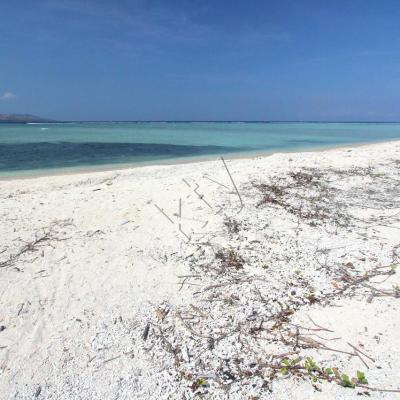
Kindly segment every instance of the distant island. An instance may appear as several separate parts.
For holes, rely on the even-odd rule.
[[[54,120],[52,120],[32,115],[28,114],[0,114],[0,123],[33,123],[50,122],[54,122]]]

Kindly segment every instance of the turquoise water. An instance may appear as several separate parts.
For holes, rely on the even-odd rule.
[[[349,144],[370,143],[395,139],[400,140],[400,123],[256,123],[234,122],[230,123],[214,122],[154,122],[128,123],[108,122],[106,123],[61,123],[20,125],[16,124],[0,124],[0,176],[5,177],[45,174],[68,171],[76,169],[100,169],[124,165],[155,164],[185,160],[211,158],[221,155],[264,153],[318,149]]]

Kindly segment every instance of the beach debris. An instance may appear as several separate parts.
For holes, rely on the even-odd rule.
[[[164,215],[165,219],[166,217],[170,223],[174,224],[174,222],[165,212],[162,208],[157,205],[158,204],[153,203],[153,204],[159,212],[163,215]]]
[[[65,237],[65,232],[60,231],[61,229],[72,225],[72,220],[69,219],[65,220],[56,220],[51,223],[48,227],[45,227],[36,232],[33,240],[27,242],[20,248],[14,253],[9,255],[8,258],[2,261],[0,259],[0,268],[5,268],[14,267],[19,271],[19,267],[15,267],[16,263],[20,261],[23,257],[29,254],[37,252],[41,247],[46,246],[52,246],[52,242],[63,241],[70,239],[69,237]],[[28,260],[24,259],[24,262],[32,262],[32,260]]]
[[[375,358],[362,348],[344,340],[333,329],[325,327],[309,317],[309,323],[297,324],[294,317],[306,307],[318,305],[324,308],[341,298],[368,297],[386,297],[399,298],[399,287],[380,286],[395,276],[400,260],[399,254],[400,244],[382,246],[378,241],[372,246],[359,232],[371,228],[370,224],[392,226],[400,221],[400,213],[387,214],[386,218],[368,215],[362,218],[353,214],[353,207],[365,208],[378,206],[382,210],[393,207],[394,196],[400,195],[400,187],[374,192],[374,197],[364,197],[363,193],[370,188],[364,181],[358,186],[343,189],[338,183],[345,175],[371,177],[371,188],[374,184],[372,179],[380,179],[387,186],[391,180],[366,168],[337,173],[331,170],[295,169],[284,176],[271,177],[267,182],[258,181],[237,190],[238,198],[246,197],[246,204],[253,204],[255,211],[235,215],[229,208],[213,204],[213,209],[221,209],[221,224],[227,228],[222,231],[203,232],[202,241],[187,244],[189,256],[179,259],[187,264],[193,274],[180,275],[179,290],[186,286],[199,286],[193,291],[194,302],[175,307],[169,306],[167,315],[159,308],[144,321],[152,324],[156,333],[149,338],[146,353],[158,364],[162,359],[163,369],[180,382],[180,388],[189,399],[193,394],[216,395],[222,391],[245,394],[250,387],[255,397],[272,390],[272,382],[282,376],[306,379],[318,390],[322,390],[321,382],[335,383],[348,389],[358,389],[364,393],[376,391],[397,393],[400,389],[370,386],[365,373],[359,370],[352,374],[347,374],[344,360],[342,366],[323,365],[315,359],[315,352],[332,354],[345,360],[358,359],[369,372],[375,368]],[[267,220],[272,207],[275,218],[280,217],[295,228],[285,231],[270,227]],[[348,245],[341,240],[341,235],[352,238],[358,247],[352,253]],[[315,236],[308,244],[302,243],[307,234]],[[198,191],[199,185],[184,181],[187,186]],[[330,238],[325,247],[318,247],[323,238]],[[182,219],[182,199],[176,217]],[[387,264],[377,261],[390,258]],[[186,381],[190,392],[184,391]],[[384,253],[385,257],[374,257]]]
[[[143,332],[143,335],[142,336],[144,341],[146,341],[148,337],[150,329],[150,323],[148,323],[145,328]]]
[[[239,269],[243,268],[244,263],[244,259],[233,249],[227,249],[229,250],[221,249],[217,251],[215,255],[216,259],[220,260],[222,269],[230,268]]]
[[[39,397],[40,393],[41,395],[42,390],[41,386],[38,386],[34,394],[34,397]]]
[[[22,312],[24,308],[25,304],[26,303],[21,303],[19,306],[17,313],[17,316],[19,316]]]
[[[227,228],[229,233],[231,234],[235,234],[239,233],[240,229],[241,226],[239,222],[234,219],[230,218],[228,218],[224,220],[224,224]]]
[[[228,174],[234,188],[236,192],[240,202],[241,206],[238,212],[239,213],[241,212],[244,206],[244,204],[242,198],[234,180],[225,161],[223,157],[221,155],[221,159],[226,170]]]
[[[218,185],[227,189],[230,190],[230,188],[224,184],[212,178],[207,174],[205,174],[202,176],[206,179],[207,179],[212,182],[217,184]]]
[[[204,194],[199,193],[198,190],[200,187],[200,186],[196,181],[195,184],[195,188],[192,188],[194,192],[200,200],[206,204],[208,208],[209,207],[212,211],[213,208],[205,198]]]
[[[123,356],[121,355],[119,355],[105,360],[104,359],[103,364],[105,364],[120,358]]]
[[[87,237],[92,237],[98,235],[100,235],[104,234],[103,235],[106,233],[102,230],[98,229],[94,231],[88,231],[86,234]]]

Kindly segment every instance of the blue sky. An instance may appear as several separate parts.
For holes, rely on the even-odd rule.
[[[33,0],[0,0],[0,113],[30,113],[62,120],[284,120],[400,121],[400,2],[388,0],[352,0],[206,1],[169,1]]]

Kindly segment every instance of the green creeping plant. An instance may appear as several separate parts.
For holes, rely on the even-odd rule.
[[[309,373],[316,371],[320,371],[321,370],[320,366],[316,363],[312,357],[307,357],[305,363],[305,367]]]
[[[365,373],[361,372],[362,371],[357,371],[357,379],[359,383],[364,384],[368,384],[368,380],[366,378]]]
[[[280,371],[283,375],[287,375],[289,373],[289,369],[293,368],[294,367],[298,364],[300,363],[301,359],[300,357],[292,360],[286,359],[282,360],[282,364],[284,365],[280,370]]]
[[[341,382],[344,387],[353,388],[355,388],[355,384],[354,383],[349,377],[347,374],[342,374],[341,377]]]
[[[307,372],[310,378],[313,382],[317,382],[319,380],[326,380],[330,382],[334,381],[340,385],[347,388],[355,388],[358,384],[364,385],[369,384],[364,372],[360,371],[356,371],[356,377],[350,378],[346,373],[341,373],[337,367],[328,368],[321,368],[312,357],[306,357],[303,367]],[[299,357],[292,360],[288,359],[283,359],[280,371],[283,375],[288,375],[291,369],[294,369],[301,362],[301,358]]]

